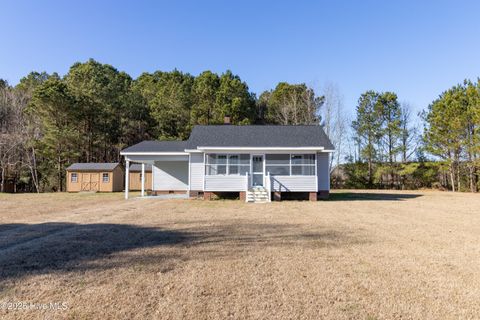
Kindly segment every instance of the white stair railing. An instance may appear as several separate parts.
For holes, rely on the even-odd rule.
[[[270,174],[268,171],[265,177],[265,187],[268,197],[268,201],[271,202],[271,183]]]

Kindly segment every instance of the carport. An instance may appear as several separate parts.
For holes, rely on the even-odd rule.
[[[146,165],[152,165],[152,187],[151,185],[152,194],[159,198],[176,198],[188,196],[189,183],[188,179],[189,175],[189,155],[185,151],[185,141],[145,141],[123,150],[121,154],[125,159],[125,166],[126,170],[125,179],[125,199],[129,199],[129,169],[131,163],[137,163],[141,164],[141,197],[146,197],[145,190],[145,169]]]

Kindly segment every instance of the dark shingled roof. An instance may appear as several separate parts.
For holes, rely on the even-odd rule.
[[[131,172],[141,172],[141,164],[135,163],[133,164],[131,164],[129,170]],[[145,171],[147,172],[151,172],[152,170],[152,165],[150,164],[146,164],[145,167]]]
[[[227,125],[210,125],[208,126],[194,126],[188,142],[188,148],[193,149],[199,147],[324,147],[324,149],[332,150],[334,148],[320,125],[290,125],[286,126],[278,125],[249,125],[245,126]]]
[[[122,150],[122,152],[184,152],[187,146],[186,141],[144,141],[139,143]]]
[[[115,169],[121,163],[75,163],[71,165],[65,170],[72,171],[111,171]]]
[[[322,147],[327,150],[333,150],[334,148],[321,126],[317,125],[247,125],[243,126],[231,125],[198,125],[193,127],[191,134],[187,141],[144,141],[121,151],[124,152],[184,152],[185,149],[195,149],[198,147]]]

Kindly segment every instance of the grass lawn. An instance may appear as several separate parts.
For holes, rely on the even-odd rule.
[[[0,195],[0,318],[5,319],[94,319],[230,319],[476,319],[480,318],[480,195],[439,192],[336,191],[328,201],[306,202],[289,201],[264,204],[248,204],[238,201],[132,199],[125,201],[122,194],[48,194]],[[64,303],[65,308],[49,309],[8,310],[4,302],[36,304]]]

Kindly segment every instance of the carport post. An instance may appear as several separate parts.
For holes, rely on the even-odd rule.
[[[128,199],[129,193],[129,161],[127,158],[126,163],[126,168],[125,185],[125,199]]]
[[[142,163],[141,170],[141,197],[144,197],[145,195],[145,163]]]

